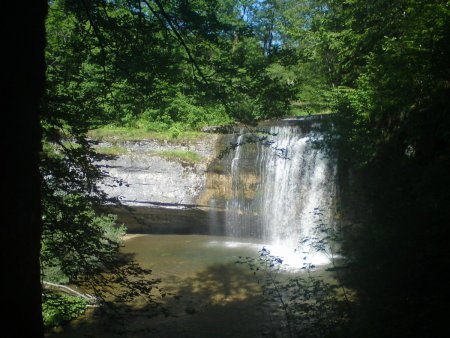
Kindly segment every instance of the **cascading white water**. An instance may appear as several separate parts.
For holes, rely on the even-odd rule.
[[[241,229],[245,228],[245,223],[242,218],[244,206],[244,203],[241,197],[242,195],[240,182],[239,175],[239,161],[241,156],[242,150],[242,142],[244,138],[243,131],[240,132],[237,138],[236,146],[233,157],[231,161],[231,198],[226,201],[226,231],[228,236],[237,237],[242,237],[241,234],[242,234]]]
[[[314,147],[311,142],[312,134],[306,134],[297,126],[270,126],[268,142],[256,146],[256,154],[251,155],[245,151],[246,144],[244,135],[238,135],[237,144],[243,144],[235,149],[231,165],[232,197],[226,204],[227,213],[226,224],[227,234],[234,237],[255,236],[261,238],[265,246],[270,250],[272,255],[279,256],[290,266],[298,267],[307,264],[319,265],[329,263],[329,257],[316,248],[324,238],[321,228],[333,226],[333,207],[335,192],[335,166],[326,158],[321,150]],[[242,198],[242,171],[239,166],[245,156],[247,169],[252,164],[259,179],[255,187],[255,194],[252,199]],[[249,165],[249,157],[253,157],[253,163]]]

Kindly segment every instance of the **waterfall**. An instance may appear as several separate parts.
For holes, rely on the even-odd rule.
[[[318,250],[317,246],[324,242],[324,228],[333,227],[333,207],[335,195],[335,165],[312,142],[316,136],[297,125],[276,125],[268,128],[267,136],[264,142],[251,142],[253,136],[240,133],[234,137],[236,146],[232,155],[230,172],[231,178],[231,194],[226,203],[226,234],[235,238],[259,238],[273,255],[282,257],[285,262],[292,266],[299,266],[305,263],[317,265],[328,263],[328,257]]]
[[[242,151],[244,135],[242,129],[237,137],[236,148],[235,148],[231,162],[231,198],[226,201],[226,235],[234,237],[243,237],[243,231],[246,227],[243,216],[246,209],[242,196],[242,187],[240,183],[239,170],[239,162]]]

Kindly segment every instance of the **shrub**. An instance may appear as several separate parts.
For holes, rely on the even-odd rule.
[[[43,309],[42,307],[44,326],[47,327],[53,327],[61,325],[83,314],[87,307],[87,301],[81,298],[66,295],[62,295],[48,292],[44,292],[43,297]]]

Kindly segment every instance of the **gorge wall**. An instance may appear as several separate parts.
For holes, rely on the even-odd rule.
[[[152,140],[130,141],[120,143],[121,153],[110,159],[101,161],[97,163],[108,176],[101,188],[111,197],[117,198],[123,205],[157,205],[161,204],[174,205],[195,204],[205,185],[205,174],[208,164],[216,155],[215,146],[219,135],[211,134],[194,141],[185,141],[181,142]],[[190,161],[174,155],[167,158],[166,154],[171,154],[175,152],[186,152],[195,153],[199,159],[195,161]],[[111,143],[101,142],[98,146],[103,148],[112,147]]]
[[[117,214],[120,222],[125,224],[129,233],[209,233],[209,216],[206,208],[199,203],[206,184],[207,169],[209,165],[218,154],[217,146],[220,134],[208,133],[201,138],[191,141],[172,141],[150,140],[115,142],[100,142],[97,147],[106,149],[120,146],[121,153],[96,163],[107,176],[100,188],[111,198],[116,199],[119,203],[114,206],[108,206],[104,211]],[[190,152],[197,155],[198,160],[191,161],[175,156],[167,157],[166,154],[171,152]]]
[[[304,241],[319,241],[324,227],[333,226],[335,195],[335,165],[315,143],[320,137],[318,117],[304,119],[288,119],[263,123],[254,128],[236,127],[226,133],[209,133],[197,141],[185,142],[140,141],[122,143],[123,152],[115,158],[98,163],[110,177],[103,185],[103,189],[109,196],[117,199],[120,203],[107,209],[119,216],[119,221],[125,223],[129,233],[223,235],[243,241],[258,241],[294,251],[300,246],[302,251],[311,251],[313,245]],[[200,160],[191,162],[178,158],[166,158],[162,155],[169,151],[187,151],[197,154]]]

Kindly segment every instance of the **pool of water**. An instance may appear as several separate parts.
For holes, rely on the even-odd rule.
[[[141,267],[153,270],[149,278],[160,278],[161,282],[158,286],[177,297],[167,296],[160,299],[171,314],[167,316],[160,314],[155,316],[149,312],[145,299],[139,297],[113,315],[109,312],[104,313],[98,309],[91,309],[83,316],[67,325],[48,332],[47,337],[178,337],[263,337],[280,323],[271,323],[274,319],[262,295],[263,274],[252,271],[247,265],[235,263],[244,257],[257,258],[264,244],[255,242],[238,242],[226,237],[195,235],[134,235],[125,241],[122,253],[134,259]],[[279,278],[290,276],[302,270],[284,270]]]

